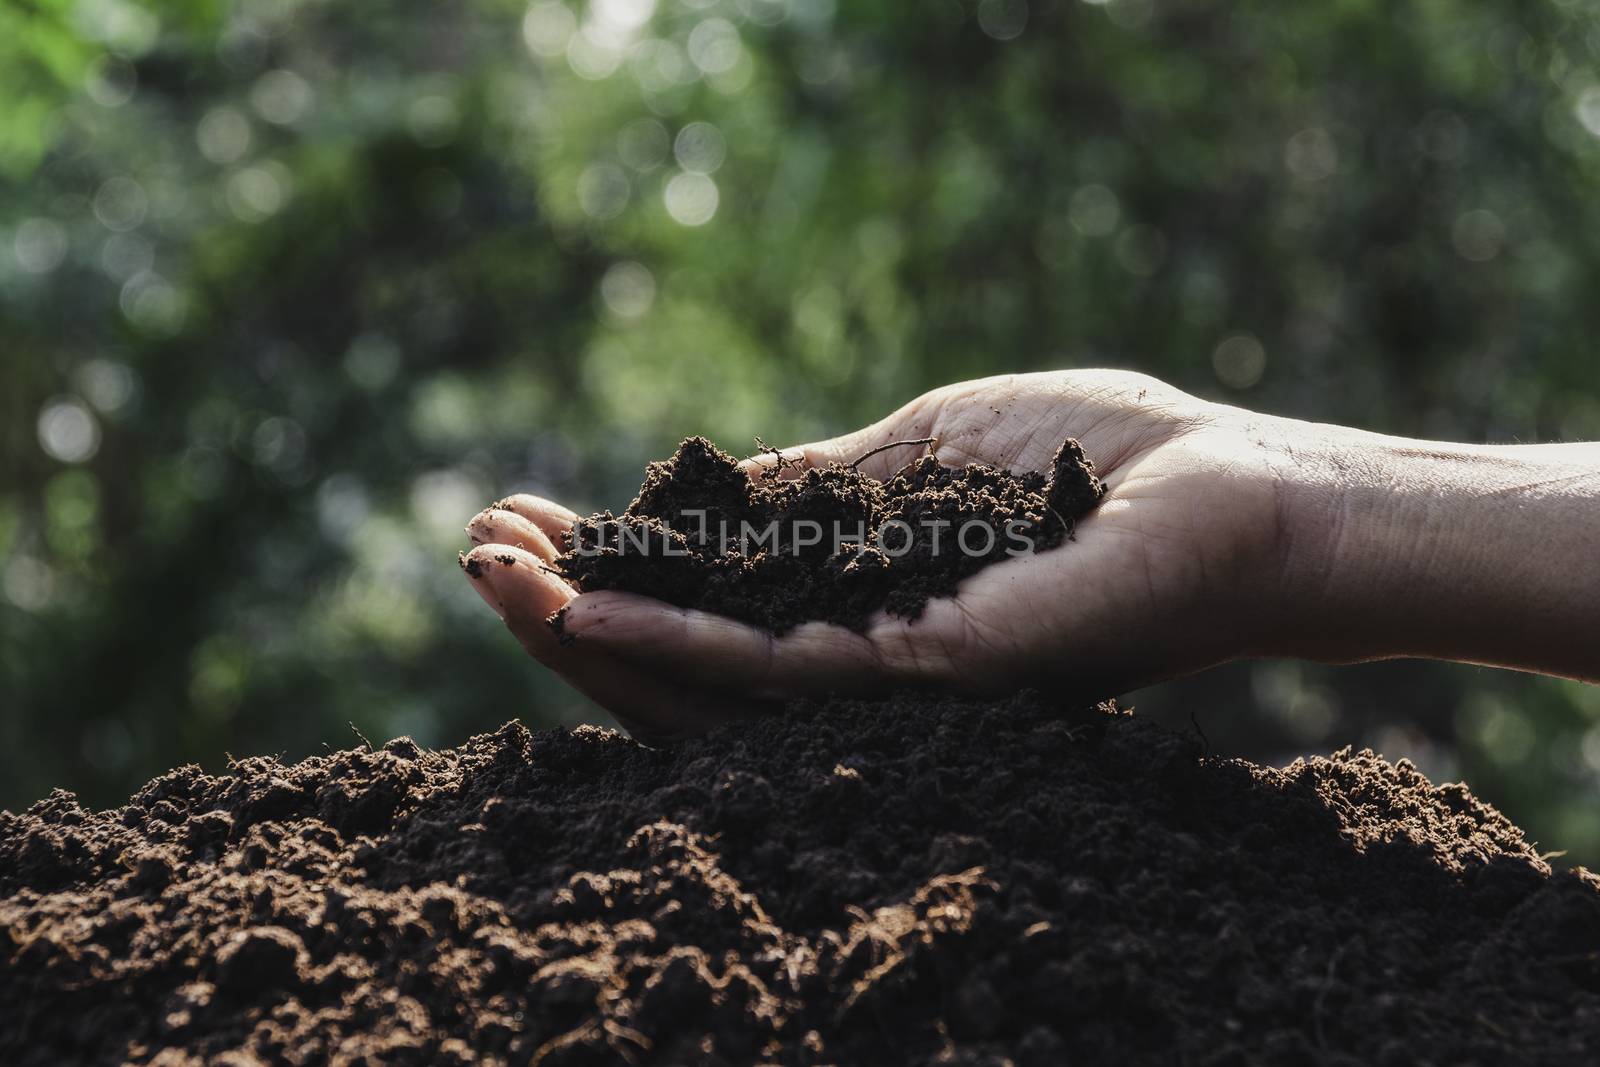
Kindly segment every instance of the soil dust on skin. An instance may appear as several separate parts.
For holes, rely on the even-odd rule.
[[[1076,440],[1066,439],[1047,472],[1013,473],[976,463],[955,470],[911,449],[932,441],[897,442],[872,452],[900,446],[912,456],[886,483],[869,477],[852,464],[807,469],[791,480],[771,476],[752,481],[733,458],[700,437],[684,440],[673,458],[650,465],[638,496],[619,517],[607,511],[576,523],[554,567],[580,590],[620,589],[745,620],[780,633],[813,618],[862,629],[875,610],[915,619],[930,598],[953,595],[960,580],[1017,552],[1053,549],[1071,536],[1073,525],[1097,505],[1106,491]]]
[[[1276,770],[1201,755],[1195,742],[1105,706],[1074,708],[1028,693],[989,704],[921,698],[805,705],[659,751],[598,728],[531,733],[515,722],[454,749],[427,752],[407,739],[303,760],[243,759],[216,776],[183,766],[147,784],[124,808],[90,812],[59,790],[23,814],[0,814],[0,1060],[9,1065],[768,1063],[1145,1064],[1536,1064],[1589,1062],[1600,1041],[1600,880],[1585,871],[1552,873],[1515,827],[1460,786],[1433,786],[1411,766],[1348,750]]]

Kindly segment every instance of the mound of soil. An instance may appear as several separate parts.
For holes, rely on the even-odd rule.
[[[684,441],[671,459],[651,464],[638,496],[619,517],[605,511],[577,523],[555,567],[581,590],[620,589],[741,619],[781,632],[812,618],[863,628],[875,610],[916,619],[930,598],[953,595],[960,580],[1011,555],[1054,548],[1071,536],[1073,524],[1097,505],[1106,491],[1075,439],[1064,442],[1049,471],[1016,474],[977,463],[958,469],[943,467],[932,454],[913,459],[886,483],[865,475],[854,465],[830,464],[784,480],[778,466],[754,483],[732,457],[698,436]]]
[[[148,783],[123,809],[90,812],[60,791],[0,827],[0,1063],[202,1064],[751,1063],[1483,1064],[1589,1062],[1600,1041],[1600,880],[1585,871],[1552,873],[1512,824],[1457,785],[1433,786],[1410,766],[1347,750],[1278,770],[1203,756],[1193,742],[1105,706],[1073,710],[1029,694],[991,705],[915,698],[809,706],[658,751],[598,728],[532,733],[514,723],[453,750],[425,751],[407,739],[288,764],[252,757],[215,776],[189,765]]]

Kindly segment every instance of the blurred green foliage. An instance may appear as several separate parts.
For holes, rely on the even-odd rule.
[[[1589,0],[1262,3],[1213,0],[861,0],[457,0],[417,6],[366,0],[28,0],[0,8],[0,702],[0,804],[22,805],[60,784],[107,803],[170,763],[347,743],[346,725],[446,744],[517,715],[549,723],[598,714],[526,659],[455,573],[461,524],[495,494],[527,488],[584,507],[624,503],[644,463],[695,431],[736,449],[852,428],[932,385],[993,372],[1101,363],[1142,368],[1198,393],[1272,411],[1416,435],[1506,442],[1599,437],[1600,15]],[[1600,689],[1462,667],[1398,663],[1341,670],[1261,662],[1139,693],[1134,704],[1185,725],[1191,707],[1219,749],[1272,759],[1356,741],[1470,782],[1553,848],[1600,861]]]

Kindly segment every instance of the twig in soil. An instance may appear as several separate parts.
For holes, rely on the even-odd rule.
[[[1075,522],[1070,522],[1066,519],[1046,500],[1043,504],[1049,512],[1061,523],[1069,540],[1075,541]]]
[[[855,469],[868,458],[891,449],[904,446],[923,445],[930,446],[930,450],[936,454],[938,440],[935,436],[926,438],[892,441],[868,450],[849,464],[848,468]]]
[[[768,445],[759,435],[754,438],[759,455],[773,455],[774,463],[770,466],[764,466],[760,476],[764,480],[770,481],[778,479],[784,469],[800,470],[804,465],[804,459],[800,457],[786,459],[779,448]]]
[[[1191,723],[1202,742],[1202,754],[1203,756],[1209,753],[1209,741],[1203,730],[1200,726],[1197,715],[1192,706],[1189,713]]]
[[[351,719],[347,724],[350,729],[355,735],[366,747],[368,751],[373,751],[374,747],[372,743],[361,731]]]

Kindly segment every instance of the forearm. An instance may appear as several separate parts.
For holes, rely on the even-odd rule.
[[[1279,624],[1271,652],[1338,661],[1414,656],[1459,660],[1600,681],[1600,445],[1478,446],[1409,440],[1332,427],[1280,421],[1268,434],[1279,439],[1275,468],[1281,499]]]

